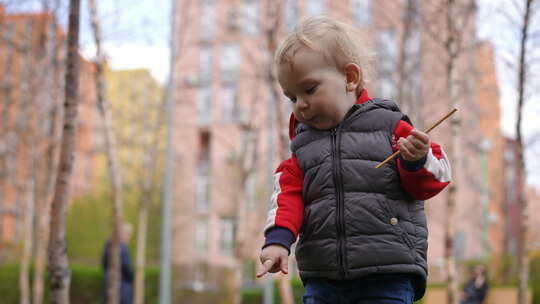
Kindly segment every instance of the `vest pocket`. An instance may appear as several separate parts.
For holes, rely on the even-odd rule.
[[[410,248],[408,249],[413,249],[415,245],[413,240],[411,238],[405,227],[403,227],[402,220],[398,215],[398,212],[390,205],[392,202],[385,201],[381,201],[381,205],[386,217],[386,224],[390,226],[392,231],[401,238],[403,242]],[[399,202],[394,202],[397,203]]]

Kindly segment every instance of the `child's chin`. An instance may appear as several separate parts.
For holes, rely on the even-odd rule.
[[[314,122],[316,123],[307,124],[314,128],[320,130],[327,130],[332,129],[336,127],[336,124],[335,124],[328,122]]]

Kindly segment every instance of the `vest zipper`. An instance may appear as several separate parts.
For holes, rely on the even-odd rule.
[[[341,167],[339,143],[340,143],[339,136],[339,131],[337,127],[332,130],[332,144],[333,178],[336,189],[336,198],[337,208],[336,225],[338,241],[337,247],[338,255],[337,253],[340,277],[344,279],[347,278],[347,267],[345,243],[345,235],[344,212],[343,191],[344,193],[341,171]]]

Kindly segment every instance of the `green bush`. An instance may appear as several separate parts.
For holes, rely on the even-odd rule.
[[[540,304],[540,251],[537,251],[532,257],[530,264],[530,285],[532,289],[533,297],[533,303],[536,304]]]
[[[242,295],[242,304],[258,304],[263,303],[263,294],[261,289],[259,288],[248,288],[243,290]]]
[[[0,268],[0,294],[2,298],[2,302],[8,303],[19,303],[18,280],[18,265],[2,265]]]
[[[103,290],[103,274],[101,269],[97,267],[81,265],[70,265],[71,273],[70,299],[72,303],[99,304]],[[0,287],[1,303],[6,304],[14,304],[19,303],[19,287],[18,283],[19,269],[19,265],[2,265],[0,268]],[[158,303],[158,298],[159,270],[155,268],[148,268],[145,274],[145,303]],[[48,290],[47,286],[48,282],[46,276],[45,289],[45,303],[48,303]],[[30,276],[32,279],[32,271]]]
[[[69,257],[71,262],[79,264],[92,265],[99,266],[104,244],[111,234],[111,212],[110,194],[105,191],[97,191],[91,194],[79,197],[73,200],[68,210],[66,227],[67,231],[66,236]],[[146,254],[148,266],[157,265],[159,260],[160,218],[160,206],[158,197],[153,197],[152,203],[149,206]],[[125,221],[135,224],[135,229],[131,240],[128,245],[132,257],[135,257],[135,252],[137,236],[137,222],[139,207],[138,200],[128,198],[135,196],[127,192],[124,201],[123,216]]]

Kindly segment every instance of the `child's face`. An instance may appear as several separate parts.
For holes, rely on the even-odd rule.
[[[353,89],[347,86],[347,78],[345,73],[338,71],[337,67],[328,60],[319,52],[304,48],[302,48],[295,53],[290,62],[281,63],[278,67],[278,79],[284,93],[293,103],[293,109],[296,119],[303,123],[318,129],[328,129],[336,127],[343,119],[348,110],[352,107],[356,100],[356,96]]]

